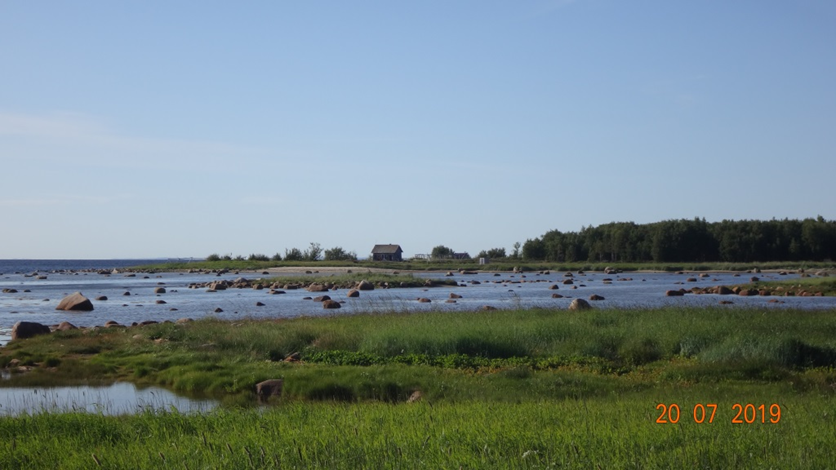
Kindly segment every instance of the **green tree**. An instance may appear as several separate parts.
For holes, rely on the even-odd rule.
[[[438,245],[432,249],[431,256],[432,259],[448,259],[453,257],[454,251],[450,248],[442,245]]]
[[[532,240],[527,240],[523,246],[522,251],[522,258],[526,260],[544,260],[546,256],[546,251],[544,242],[540,238],[536,238]]]
[[[305,261],[317,261],[321,259],[323,251],[319,244],[315,242],[311,242],[309,248],[305,251],[304,255]]]
[[[287,261],[302,261],[305,259],[305,255],[297,248],[292,248],[289,250],[285,248],[285,254],[284,259]]]
[[[501,259],[506,257],[506,253],[505,248],[494,248],[487,250],[483,250],[478,253],[477,258]]]
[[[341,247],[338,246],[333,248],[324,250],[324,261],[343,261],[347,260],[352,261],[357,261],[357,256],[355,252],[347,252]]]

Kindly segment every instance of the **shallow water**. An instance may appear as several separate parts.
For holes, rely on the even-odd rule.
[[[138,389],[132,383],[118,382],[108,386],[38,387],[24,387],[0,388],[0,416],[17,416],[23,414],[66,412],[86,412],[113,415],[132,414],[147,411],[169,411],[176,410],[181,413],[200,412],[212,410],[218,406],[218,402],[214,400],[199,400],[179,396],[167,390],[155,387]]]
[[[716,306],[720,299],[733,301],[735,306],[756,306],[766,308],[836,308],[836,297],[752,297],[705,295],[687,295],[683,297],[665,297],[665,290],[745,283],[751,275],[735,276],[729,273],[711,273],[709,278],[699,278],[696,274],[652,273],[626,273],[615,275],[600,273],[573,274],[574,285],[564,285],[564,273],[537,274],[485,273],[452,276],[458,285],[454,287],[377,289],[362,292],[360,298],[347,298],[347,290],[330,291],[328,295],[344,303],[340,310],[324,310],[321,303],[303,299],[320,295],[301,290],[287,290],[285,294],[271,295],[268,290],[232,289],[210,293],[203,289],[189,289],[188,284],[222,279],[233,280],[239,277],[258,278],[260,274],[199,274],[167,273],[129,277],[122,274],[70,273],[48,273],[45,279],[19,274],[0,275],[0,289],[14,288],[18,293],[0,293],[0,346],[8,341],[11,328],[17,321],[32,321],[54,326],[66,320],[77,326],[101,326],[112,320],[124,325],[148,320],[159,321],[211,317],[229,320],[247,318],[283,318],[347,314],[374,311],[475,311],[486,305],[502,308],[524,308],[531,307],[566,308],[573,298],[587,298],[595,293],[606,299],[592,303],[598,308],[656,307],[671,305]],[[92,312],[70,312],[54,310],[63,297],[78,290],[92,300],[95,308]],[[761,279],[792,279],[798,275],[758,274]],[[418,273],[420,278],[444,278],[443,273]],[[451,293],[462,295],[453,303],[446,303]],[[155,294],[154,289],[161,286],[166,288],[166,294]],[[431,299],[430,303],[417,303],[419,296]],[[109,300],[96,302],[94,297],[105,295]],[[565,297],[557,299],[551,298],[554,292]],[[781,304],[768,303],[773,299],[781,300]],[[687,278],[696,278],[698,282],[687,282]],[[257,301],[266,305],[256,307]]]
[[[458,286],[363,291],[360,298],[347,298],[345,289],[327,292],[332,298],[345,302],[340,310],[324,310],[320,303],[302,299],[319,295],[302,290],[287,290],[286,294],[270,295],[268,290],[232,289],[210,293],[203,289],[188,289],[190,283],[203,283],[221,279],[233,280],[239,277],[258,278],[256,273],[200,274],[170,273],[128,276],[121,274],[99,274],[95,272],[39,271],[46,279],[40,279],[29,269],[15,273],[6,271],[0,278],[0,289],[17,289],[17,293],[0,293],[0,346],[9,341],[11,328],[18,321],[33,321],[52,326],[66,320],[80,327],[104,325],[109,319],[126,325],[147,320],[159,321],[211,317],[229,320],[247,318],[282,318],[349,314],[374,311],[476,311],[486,305],[502,308],[544,307],[566,309],[573,298],[587,298],[595,293],[606,299],[592,303],[598,308],[658,307],[667,305],[716,306],[720,299],[734,301],[734,306],[755,306],[765,308],[836,308],[836,297],[780,297],[782,304],[768,303],[776,297],[750,297],[707,295],[665,296],[665,290],[746,283],[751,274],[711,273],[708,278],[700,278],[696,273],[626,273],[615,275],[600,273],[573,274],[573,285],[564,285],[565,273],[536,274],[484,273],[452,276]],[[45,411],[80,411],[114,414],[134,413],[146,410],[204,411],[218,406],[216,401],[188,399],[161,388],[136,389],[131,383],[117,383],[107,387],[0,388],[0,415],[15,415]],[[95,309],[90,312],[70,312],[54,310],[62,297],[78,290],[93,301]],[[795,274],[784,276],[765,273],[756,275],[765,280],[798,278]],[[442,273],[418,273],[419,278],[446,278]],[[462,295],[455,303],[446,303],[451,293]],[[154,288],[166,287],[166,294],[154,294]],[[101,295],[108,296],[107,302],[92,300]],[[419,296],[430,299],[432,303],[418,303]],[[555,292],[565,297],[558,299],[551,298]],[[70,263],[63,270],[77,269]],[[687,278],[696,278],[698,282],[687,282]],[[18,263],[28,268],[32,264]]]

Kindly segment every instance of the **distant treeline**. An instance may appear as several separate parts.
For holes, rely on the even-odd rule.
[[[523,259],[568,262],[588,261],[595,262],[744,262],[787,261],[827,261],[836,259],[836,221],[827,221],[820,217],[801,220],[749,220],[708,223],[703,218],[671,220],[647,224],[637,224],[630,222],[616,222],[582,228],[580,232],[549,231],[541,237],[526,241],[522,250]]]

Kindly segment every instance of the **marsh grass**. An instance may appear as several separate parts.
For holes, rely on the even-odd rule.
[[[299,275],[278,276],[265,279],[261,282],[267,283],[294,284],[306,286],[312,284],[331,284],[340,288],[349,289],[354,287],[361,281],[365,280],[377,286],[386,285],[393,287],[425,287],[429,285],[443,285],[456,286],[456,281],[449,279],[439,279],[419,278],[409,274],[392,274],[368,272],[353,272],[355,273],[334,274],[326,275],[318,273]]]
[[[275,320],[226,321],[207,319],[185,324],[159,324],[127,329],[60,333],[14,342],[0,352],[5,363],[12,357],[34,366],[34,372],[13,375],[6,383],[51,384],[77,377],[96,379],[125,379],[140,383],[157,384],[188,393],[251,396],[255,382],[278,377],[288,378],[287,397],[305,399],[379,400],[382,394],[374,387],[389,387],[399,398],[416,388],[447,399],[484,393],[470,377],[492,377],[494,373],[522,367],[537,372],[530,381],[535,382],[551,372],[575,372],[589,378],[601,374],[646,381],[692,381],[741,380],[784,381],[816,376],[810,386],[824,390],[836,381],[836,314],[832,310],[685,308],[571,311],[542,309],[480,312],[431,312],[360,314]],[[535,399],[537,387],[528,389],[518,380],[519,395]],[[292,352],[300,354],[303,364],[282,362]],[[362,375],[374,372],[376,379],[366,386]],[[456,385],[441,392],[443,382]]]
[[[0,467],[5,468],[306,468],[660,468],[830,468],[834,458],[832,443],[836,437],[832,414],[833,399],[814,395],[788,395],[778,386],[742,388],[721,386],[633,393],[584,399],[559,398],[517,403],[492,403],[478,402],[393,405],[385,403],[345,404],[337,400],[320,404],[292,403],[265,410],[225,410],[189,415],[172,412],[150,412],[120,417],[73,413],[55,415],[41,414],[13,419],[0,419]],[[780,404],[783,414],[780,423],[731,424],[733,403]],[[678,403],[684,414],[678,424],[656,424],[658,403]],[[718,411],[713,423],[696,424],[690,414],[695,403],[718,403]]]
[[[759,281],[752,283],[737,285],[742,288],[759,290],[764,289],[771,291],[774,295],[780,295],[784,292],[792,292],[796,294],[803,291],[814,293],[821,293],[825,296],[836,296],[836,278],[832,277],[812,277],[808,278],[798,278],[789,280]]]
[[[181,325],[159,324],[121,330],[73,331],[14,341],[0,351],[0,362],[15,359],[31,364],[35,371],[16,375],[3,383],[53,384],[71,378],[126,379],[222,398],[224,408],[206,413],[152,412],[116,417],[82,413],[34,414],[0,419],[0,468],[599,468],[829,468],[834,460],[836,385],[836,314],[833,310],[682,308],[564,311],[541,309],[480,312],[391,312],[274,320],[223,321],[211,318]],[[782,407],[780,423],[732,424],[735,403]],[[284,396],[272,406],[254,409],[253,384],[269,378],[285,378]],[[715,422],[696,424],[691,414],[696,403],[718,403]],[[656,424],[659,404],[678,404],[683,414],[678,424]],[[295,351],[301,355],[301,364],[282,360]],[[419,403],[404,403],[417,390],[424,396]]]

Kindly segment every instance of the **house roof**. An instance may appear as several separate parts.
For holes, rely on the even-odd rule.
[[[399,245],[387,244],[379,245],[375,245],[372,251],[372,254],[393,254],[399,251],[403,251]]]

